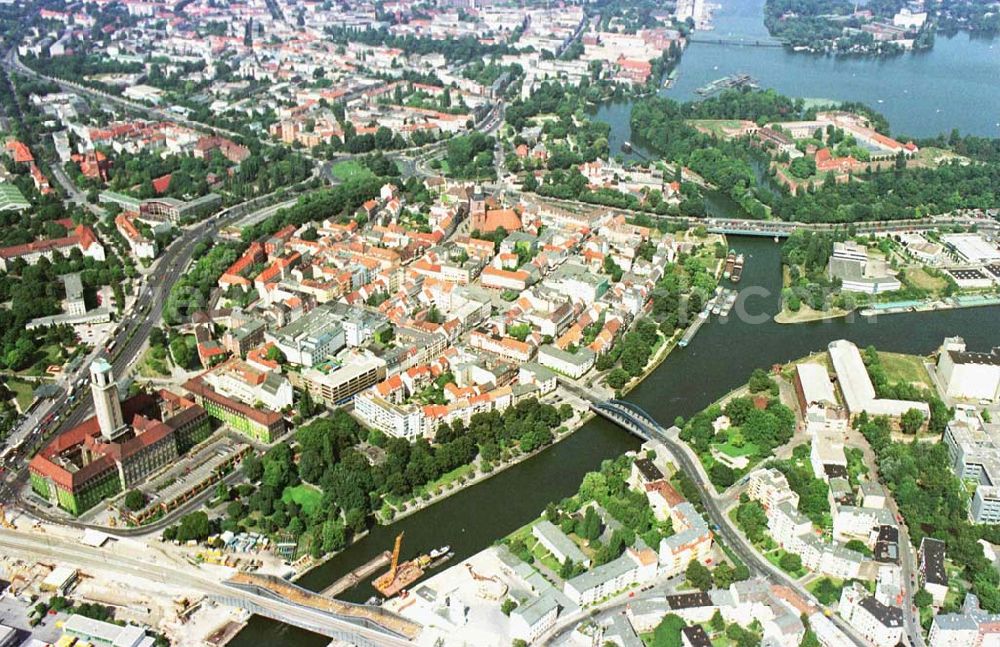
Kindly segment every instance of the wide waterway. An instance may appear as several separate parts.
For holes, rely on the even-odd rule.
[[[714,44],[696,39],[755,40],[769,38],[763,19],[763,0],[720,0],[721,7],[715,14],[713,30],[698,34],[684,51],[674,83],[661,94],[682,101],[697,99],[696,89],[724,76],[745,72],[758,80],[762,88],[773,88],[788,96],[864,103],[888,117],[893,134],[927,138],[957,128],[963,133],[1000,138],[1000,85],[995,81],[1000,74],[1000,39],[973,38],[966,31],[948,36],[938,33],[932,50],[885,57],[839,57],[792,52],[782,48]],[[629,135],[630,106],[626,101],[600,107],[596,117],[612,124],[611,150],[617,151]]]
[[[747,380],[753,368],[766,367],[824,349],[830,341],[845,337],[862,346],[871,344],[888,351],[928,354],[948,335],[963,335],[971,349],[984,350],[1000,344],[1000,334],[993,324],[1000,315],[1000,308],[994,307],[882,316],[874,322],[858,317],[853,321],[838,320],[792,325],[776,325],[771,318],[777,311],[780,286],[780,246],[769,239],[733,238],[730,243],[747,257],[740,300],[729,321],[706,324],[687,348],[675,350],[629,397],[666,424],[679,415],[688,417]],[[396,533],[405,530],[404,551],[405,556],[446,543],[454,547],[456,563],[481,550],[541,513],[546,503],[574,493],[586,471],[594,470],[601,461],[638,447],[638,441],[625,432],[597,418],[566,439],[533,458],[388,527],[377,527],[370,535],[301,579],[302,584],[317,591],[390,546]],[[256,617],[232,644],[238,647],[256,647],[261,644],[306,647],[325,645],[325,639]],[[365,600],[373,591],[365,584],[342,597],[357,601]]]
[[[1000,41],[974,39],[963,33],[949,37],[938,35],[933,51],[883,58],[838,58],[792,53],[780,48],[761,48],[694,42],[685,50],[676,81],[664,94],[682,101],[697,98],[693,90],[721,76],[743,72],[790,96],[866,102],[889,118],[893,133],[927,137],[957,128],[964,133],[1000,137],[1000,83]],[[945,336],[960,334],[974,350],[1000,345],[1000,334],[992,325],[1000,313],[996,307],[884,316],[873,322],[862,318],[781,326],[770,319],[779,310],[780,257],[778,244],[766,239],[737,238],[731,243],[748,257],[737,310],[758,316],[755,323],[732,315],[729,322],[706,325],[687,348],[674,351],[629,397],[665,423],[694,413],[746,380],[753,368],[766,367],[824,349],[829,341],[842,338],[892,351],[925,354],[932,352]],[[594,419],[568,438],[537,456],[388,527],[376,527],[368,536],[304,577],[299,583],[317,591],[390,547],[396,534],[405,530],[404,557],[448,543],[456,553],[454,563],[467,558],[538,515],[547,503],[574,493],[585,473],[597,468],[601,461],[637,447],[639,441],[604,420]],[[715,17],[715,30],[701,37],[760,39],[768,37],[762,21],[763,0],[724,0]],[[268,620],[256,618],[230,643],[236,647],[257,647],[262,644],[307,647],[326,645],[327,639]],[[630,103],[601,105],[595,116],[612,124],[611,146],[616,152],[629,137]],[[374,592],[366,583],[343,595],[346,600],[363,601]]]

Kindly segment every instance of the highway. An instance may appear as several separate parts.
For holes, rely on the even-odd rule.
[[[113,579],[116,574],[129,578],[139,578],[175,587],[187,594],[201,594],[236,602],[255,611],[297,626],[301,626],[326,634],[347,633],[353,635],[369,644],[393,647],[411,644],[386,632],[369,628],[311,609],[275,598],[228,586],[225,582],[228,573],[221,567],[191,566],[172,558],[165,551],[137,544],[112,542],[103,548],[92,548],[77,541],[48,534],[26,533],[0,529],[0,545],[5,555],[17,555],[30,562],[41,559],[74,566],[106,579]]]
[[[11,457],[9,465],[19,465],[40,441],[58,430],[75,426],[92,414],[93,406],[85,386],[78,392],[79,400],[70,401],[72,386],[82,378],[89,378],[89,364],[98,356],[110,354],[104,349],[113,343],[111,354],[115,377],[122,379],[138,359],[152,329],[161,319],[164,305],[172,287],[184,273],[198,242],[215,237],[219,230],[246,216],[257,205],[271,199],[268,195],[229,208],[214,216],[184,230],[182,235],[167,248],[146,276],[130,313],[125,315],[111,341],[107,340],[105,348],[97,347],[84,358],[77,371],[63,376],[64,391],[57,397],[45,401],[38,408],[37,419],[44,421],[39,428],[27,430],[33,419],[26,421],[12,435],[25,439],[21,450]],[[0,484],[0,503],[16,500],[28,477],[26,468],[9,474]],[[269,215],[278,209],[268,205],[261,210]],[[198,301],[190,303],[192,308],[203,305]]]
[[[116,328],[112,339],[106,340],[104,348],[96,348],[79,363],[76,370],[61,376],[57,383],[63,392],[41,403],[31,417],[22,422],[10,435],[22,446],[9,460],[8,465],[15,466],[0,479],[0,503],[16,501],[28,478],[27,469],[17,469],[36,447],[55,432],[75,426],[92,414],[93,407],[85,389],[73,394],[74,385],[87,378],[90,364],[99,355],[110,355],[115,376],[122,380],[138,360],[152,328],[160,322],[165,302],[173,286],[184,272],[191,259],[195,245],[201,240],[214,238],[223,227],[238,223],[243,226],[266,219],[282,208],[290,206],[296,201],[291,199],[253,211],[256,206],[270,200],[272,193],[226,209],[215,216],[188,228],[164,251],[144,280],[132,309]],[[173,113],[128,101],[87,87],[38,74],[22,64],[13,48],[6,52],[0,61],[9,70],[54,82],[68,90],[113,103],[149,116],[165,119],[226,136],[239,136],[234,133],[183,119]],[[436,153],[448,143],[446,139],[425,146],[393,152],[405,172],[413,168],[414,163],[408,156],[419,157]],[[53,165],[56,180],[65,188],[69,201],[93,209],[57,165]],[[498,129],[503,117],[503,103],[498,101],[475,128],[488,133]],[[313,174],[335,185],[338,181],[330,171],[334,163],[357,156],[344,154],[323,163],[316,160]],[[193,308],[203,307],[199,295],[191,295],[196,301],[188,305]],[[286,192],[304,187],[308,179],[293,187],[283,187]]]

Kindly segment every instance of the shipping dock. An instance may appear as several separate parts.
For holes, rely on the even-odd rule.
[[[428,554],[422,554],[411,560],[400,563],[399,558],[403,533],[396,537],[394,548],[389,559],[390,563],[390,569],[372,581],[372,586],[385,598],[391,598],[401,593],[423,576],[427,568],[435,568],[450,560],[454,553],[450,551],[450,547],[446,546],[433,550]]]
[[[390,563],[391,555],[390,551],[386,550],[368,562],[360,566],[337,580],[322,591],[322,595],[330,597],[335,597],[345,591],[352,588],[357,585],[366,578],[370,576],[380,568]]]
[[[704,97],[708,97],[728,89],[740,89],[744,88],[755,89],[759,87],[758,81],[748,74],[734,74],[713,81],[695,90],[698,95]]]
[[[686,347],[709,318],[712,303],[710,302],[697,316],[693,322],[684,333],[678,343],[678,347]]]

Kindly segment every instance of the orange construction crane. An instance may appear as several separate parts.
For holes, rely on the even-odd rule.
[[[397,572],[399,559],[401,548],[401,543],[403,538],[404,532],[402,532],[396,537],[393,551],[392,553],[391,564],[387,579],[388,583],[395,580]]]
[[[15,526],[7,519],[5,507],[0,503],[0,527],[10,530],[15,529]]]

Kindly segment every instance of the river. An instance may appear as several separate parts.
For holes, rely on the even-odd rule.
[[[828,57],[791,53],[781,49],[692,43],[684,53],[675,84],[664,93],[681,101],[695,98],[694,89],[721,76],[744,71],[789,96],[862,101],[888,116],[893,132],[925,137],[958,128],[963,132],[1000,137],[1000,83],[1000,42],[974,39],[962,33],[949,37],[939,35],[932,51],[878,59]],[[688,347],[674,352],[629,397],[665,423],[692,414],[745,381],[753,369],[783,362],[823,349],[829,341],[841,338],[891,351],[928,354],[948,335],[962,335],[972,349],[984,350],[1000,344],[1000,335],[990,324],[1000,313],[1000,307],[882,316],[877,322],[837,320],[785,326],[773,323],[780,290],[780,247],[769,239],[733,238],[732,245],[747,256],[741,298],[734,311],[756,315],[756,323],[738,317],[705,326]],[[565,440],[533,458],[388,527],[376,527],[368,536],[305,576],[299,583],[316,591],[390,547],[396,534],[405,530],[404,557],[449,543],[458,563],[540,514],[548,502],[574,494],[585,472],[596,469],[601,461],[638,447],[638,440],[602,419],[594,419]],[[763,0],[724,0],[709,36],[759,38],[767,36],[762,20]],[[256,617],[232,642],[233,647],[257,647],[262,644],[307,647],[326,645],[327,639]],[[612,151],[629,139],[630,104],[622,102],[600,106],[595,116],[612,125]],[[363,601],[374,592],[366,583],[343,595],[344,600]]]
[[[730,390],[744,383],[753,369],[788,361],[825,348],[832,339],[847,338],[862,346],[873,344],[887,351],[928,354],[937,347],[945,336],[962,335],[972,349],[984,350],[1000,344],[1000,334],[991,324],[1000,314],[1000,308],[978,308],[927,313],[886,315],[873,322],[858,317],[852,322],[841,320],[792,325],[775,324],[770,317],[778,311],[780,284],[780,246],[769,239],[739,237],[730,243],[748,258],[735,314],[745,312],[747,317],[731,316],[729,321],[706,324],[687,348],[675,350],[629,397],[666,424],[679,415],[688,417]],[[575,492],[585,472],[595,469],[601,461],[638,447],[638,440],[602,419],[594,419],[564,441],[525,462],[388,527],[377,527],[370,535],[303,578],[300,583],[316,591],[390,546],[396,533],[405,531],[404,556],[448,542],[456,552],[455,562],[465,559],[541,513],[547,503]],[[267,620],[256,619],[233,640],[234,647],[256,647],[261,644],[306,647],[324,645],[326,640]],[[366,584],[346,593],[345,599],[361,601],[373,593]]]
[[[745,72],[758,80],[762,88],[772,88],[788,96],[864,103],[888,117],[892,133],[901,137],[929,137],[958,128],[962,133],[1000,138],[1000,85],[995,81],[1000,74],[1000,39],[974,38],[964,31],[953,35],[938,34],[932,50],[886,57],[838,57],[791,52],[783,48],[729,45],[692,41],[684,52],[673,85],[660,94],[681,101],[697,99],[696,89],[720,77]],[[713,31],[699,33],[698,38],[744,39],[750,41],[769,38],[763,22],[763,0],[720,0],[721,7],[715,14]],[[630,105],[625,101],[600,106],[595,116],[612,124],[611,149],[616,153],[629,136]]]

